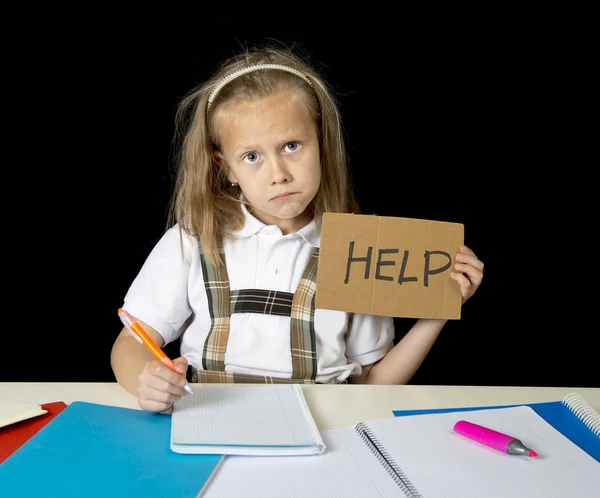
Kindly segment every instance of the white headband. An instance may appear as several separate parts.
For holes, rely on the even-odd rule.
[[[314,89],[313,84],[305,74],[293,68],[284,65],[276,64],[259,64],[251,66],[236,71],[223,78],[215,87],[211,92],[208,98],[206,112],[207,114],[218,92],[227,84],[234,79],[242,75],[261,69],[276,69],[288,72],[296,75],[300,77],[308,83]]]

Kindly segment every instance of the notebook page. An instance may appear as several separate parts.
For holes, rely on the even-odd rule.
[[[326,448],[325,452],[319,455],[301,456],[262,456],[258,457],[236,456],[227,456],[201,496],[203,498],[352,498],[406,498],[387,473],[372,455],[353,429],[336,430],[328,430],[321,432]]]
[[[298,385],[278,385],[204,386],[192,395],[183,397],[177,402],[172,415],[172,441],[176,444],[205,445],[262,446],[310,446],[315,444],[315,436],[309,424],[297,395]]]
[[[17,422],[38,416],[47,413],[47,410],[42,409],[40,405],[18,401],[11,399],[0,398],[0,427],[8,426]]]
[[[398,466],[408,477],[423,497],[430,497],[492,498],[496,497],[519,496],[551,498],[578,497],[600,497],[600,464],[546,422],[528,406],[513,408],[419,415],[368,421],[371,430],[385,447]],[[516,437],[540,455],[534,458],[508,455],[465,438],[453,431],[454,424],[462,419],[485,426]]]

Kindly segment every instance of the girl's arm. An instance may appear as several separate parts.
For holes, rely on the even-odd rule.
[[[385,384],[407,384],[423,362],[447,321],[443,319],[419,319],[407,334],[379,361],[371,365],[364,366],[361,375],[350,379],[354,383]],[[450,276],[459,283],[463,304],[472,297],[482,282],[484,265],[470,248],[464,245],[456,256],[456,263]]]
[[[187,360],[182,357],[176,358],[173,362],[177,371],[175,372],[154,358],[147,348],[137,342],[125,327],[115,341],[111,355],[111,365],[118,383],[127,391],[137,397],[140,407],[145,410],[155,412],[163,412],[171,407],[175,401],[187,394],[184,388],[186,381],[185,375],[188,364]],[[162,337],[156,330],[140,320],[135,319],[160,348],[165,344]]]
[[[150,362],[155,359],[147,348],[139,344],[127,329],[123,328],[121,332],[115,341],[111,353],[111,365],[117,381],[125,390],[137,397],[138,393],[138,378],[146,363]],[[159,347],[162,347],[164,342],[162,336],[154,329],[147,324],[137,319],[136,320]]]
[[[371,365],[363,366],[361,375],[348,379],[353,383],[380,384],[407,384],[423,362],[447,321],[442,319],[419,319],[405,336],[379,361]]]

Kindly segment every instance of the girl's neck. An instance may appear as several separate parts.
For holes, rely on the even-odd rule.
[[[309,207],[300,215],[294,218],[288,219],[275,218],[252,207],[248,204],[247,208],[249,213],[251,214],[264,224],[269,225],[275,225],[279,227],[283,235],[296,232],[309,224],[312,219],[312,211]]]

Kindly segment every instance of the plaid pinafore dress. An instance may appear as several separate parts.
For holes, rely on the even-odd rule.
[[[294,293],[257,289],[246,289],[231,291],[226,266],[216,266],[209,263],[205,258],[200,247],[200,255],[211,322],[210,330],[203,346],[202,369],[197,369],[190,365],[187,371],[187,381],[194,383],[293,383],[314,384],[317,373],[316,345],[314,325],[315,297],[319,250],[315,250]],[[292,374],[290,379],[266,376],[225,372],[225,355],[228,341],[230,316],[234,313],[257,313],[290,316],[290,335]],[[220,255],[224,258],[222,247]]]

